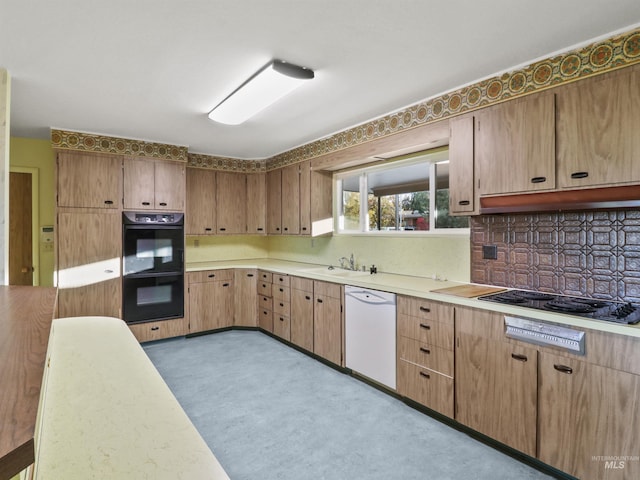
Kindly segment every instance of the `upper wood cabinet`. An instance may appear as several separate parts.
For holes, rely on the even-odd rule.
[[[289,235],[296,235],[300,233],[300,164],[294,164],[282,168],[281,179],[281,212],[282,234]]]
[[[92,154],[84,152],[59,152],[57,156],[57,207],[75,207],[117,209],[121,208],[122,196],[122,156]]]
[[[269,235],[280,234],[282,233],[282,188],[281,184],[282,174],[282,169],[278,169],[267,172],[266,176],[267,196],[267,213],[266,217],[267,223],[267,232]]]
[[[557,152],[558,184],[559,188],[575,188],[640,182],[640,162],[637,155],[640,149],[640,69],[636,66],[578,82],[557,90]]]
[[[159,210],[184,211],[185,199],[185,164],[182,163],[127,157],[124,162],[124,208],[132,210]]]
[[[216,233],[216,215],[217,211],[216,204],[216,172],[208,169],[203,169],[187,168],[186,179],[186,202],[185,229],[187,235],[211,235]]]
[[[252,234],[266,234],[266,212],[267,208],[266,187],[266,173],[253,173],[246,176],[246,213],[247,233]]]
[[[541,190],[551,190],[555,188],[555,105],[553,93],[546,92],[506,102],[477,112],[475,122],[475,153],[477,186],[480,195],[529,192]]]
[[[298,164],[299,168],[299,233],[303,235],[311,235],[312,231],[312,175],[310,161],[305,161]],[[331,190],[331,185],[329,185],[329,190]]]
[[[216,184],[217,234],[242,234],[246,233],[247,226],[246,217],[246,198],[247,194],[246,187],[246,174],[233,172],[220,172],[216,174],[217,179]]]
[[[472,115],[450,119],[449,124],[450,131],[449,142],[449,214],[454,215],[466,215],[477,213],[475,195],[474,158],[474,119]]]

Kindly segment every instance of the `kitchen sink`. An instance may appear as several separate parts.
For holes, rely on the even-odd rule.
[[[336,277],[346,278],[367,276],[371,274],[366,271],[357,271],[325,266],[326,267],[316,267],[305,269],[301,269],[300,272],[306,273]]]

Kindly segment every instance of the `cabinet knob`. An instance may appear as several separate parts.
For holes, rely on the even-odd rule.
[[[226,228],[222,227],[220,227],[219,230],[222,231],[226,231]]]
[[[208,277],[209,278],[214,278],[215,276],[215,274],[211,273],[213,274],[209,274]]]
[[[159,330],[160,327],[156,326],[152,327],[151,326],[151,331],[155,331]]]
[[[281,292],[284,292],[284,289],[283,288],[279,288],[280,293]]]
[[[284,304],[281,302],[279,303],[280,307],[284,307]]]
[[[223,287],[227,287],[231,284],[228,283],[225,283],[224,282]]]
[[[167,204],[166,202],[160,202],[159,205],[164,207],[168,205]]]
[[[284,321],[284,318],[283,317],[279,317],[280,321]]]
[[[571,367],[565,365],[559,364],[554,364],[554,369],[562,373],[568,374],[572,374],[573,371]]]
[[[284,231],[288,231],[288,227],[284,227]]]
[[[546,182],[546,177],[534,177],[532,178],[531,179],[531,183],[535,183],[534,184],[538,183],[542,183]]]
[[[311,300],[311,297],[307,295],[305,297],[306,300]]]
[[[529,361],[528,360],[528,357],[525,355],[518,354],[512,353],[511,356],[514,359],[518,361],[525,362]]]
[[[280,231],[280,227],[276,227],[276,231]]]
[[[470,205],[470,201],[468,200],[462,200],[458,202],[458,205],[465,206]]]
[[[106,200],[105,199],[104,204],[108,205],[112,205],[115,203],[111,200]]]
[[[323,300],[319,298],[317,300],[318,303],[323,303]]]
[[[250,273],[246,275],[248,276],[246,277],[252,278],[254,275]]]
[[[430,308],[422,306],[419,307],[420,311],[428,313],[431,311]]]
[[[306,231],[309,229],[306,227],[302,227],[302,231]]]
[[[209,232],[213,230],[211,229],[213,228],[207,227],[206,226],[205,231]]]
[[[430,379],[430,374],[426,373],[427,372],[420,371],[419,374],[423,377],[428,378],[426,379]]]
[[[427,329],[425,330],[429,330],[431,329],[430,325],[425,324],[421,323],[420,326],[420,328]]]
[[[571,178],[574,179],[578,179],[587,178],[589,174],[587,173],[589,172],[582,171],[580,172],[575,172],[571,174]]]
[[[257,231],[263,231],[264,230],[263,227],[259,227],[258,226]]]
[[[142,205],[145,206],[150,206],[150,202],[142,202]]]
[[[430,354],[430,350],[426,348],[422,347],[420,347],[420,351],[427,354]]]

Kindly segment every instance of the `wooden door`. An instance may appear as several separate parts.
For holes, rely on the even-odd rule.
[[[640,179],[640,163],[637,156],[640,149],[640,70],[634,67],[579,82],[559,91],[557,95],[557,148],[558,186],[562,188],[575,188],[591,186],[630,183],[638,183]]]
[[[536,456],[537,389],[537,353],[536,349],[488,339],[458,332],[456,342],[455,383],[456,420],[473,429],[529,455]]]
[[[337,289],[338,293],[340,289],[339,285],[323,282],[314,281],[314,353],[338,365],[341,365],[342,359],[342,304],[340,298],[336,296],[331,296],[326,293]]]
[[[298,164],[294,164],[283,168],[281,180],[281,192],[282,200],[281,205],[282,233],[286,235],[298,235],[300,232],[300,168]]]
[[[312,231],[311,206],[311,170],[310,161],[304,161],[299,164],[300,173],[299,176],[299,200],[300,235],[311,235]]]
[[[9,218],[10,222],[9,231],[9,285],[33,285],[34,260],[33,255],[32,222],[32,177],[31,173],[10,172],[9,189]]]
[[[313,287],[308,291],[291,288],[291,314],[290,318],[291,326],[290,328],[291,342],[309,351],[313,351],[314,327],[314,304]]]
[[[213,305],[214,311],[214,323],[212,328],[221,328],[233,326],[234,321],[234,286],[233,281],[229,280],[230,281],[221,281],[213,282],[214,288],[212,297],[207,300]]]
[[[137,210],[153,210],[156,208],[155,203],[155,164],[153,160],[127,157],[124,160],[124,209]]]
[[[216,192],[217,198],[216,202],[217,206],[217,234],[242,234],[246,233],[246,174],[231,172],[217,172],[217,185]]]
[[[266,205],[267,201],[266,196],[266,173],[253,173],[247,175],[247,183],[246,187],[247,203],[246,213],[247,227],[247,233],[252,234],[266,234]]]
[[[619,480],[640,478],[640,463],[636,460],[629,461],[628,457],[638,458],[637,434],[640,430],[640,376],[590,364],[569,357],[554,355],[542,352],[540,356],[539,399],[539,459],[544,462],[583,480]],[[608,456],[615,457],[619,460],[603,458]]]
[[[57,207],[79,207],[113,209],[119,209],[122,201],[122,157],[110,155],[97,155],[88,153],[60,152],[57,157]]]
[[[186,172],[186,210],[185,229],[187,235],[207,235],[216,234],[216,172],[212,170],[202,169],[188,168]]]
[[[155,199],[155,209],[160,210],[167,210],[176,212],[180,212],[184,211],[185,205],[185,163],[173,162],[156,161],[154,171]]]
[[[280,234],[282,233],[282,209],[281,205],[282,199],[281,181],[282,175],[282,169],[281,169],[271,171],[266,173],[267,191],[267,232],[269,235]]]
[[[475,207],[474,150],[474,116],[465,116],[451,119],[449,123],[450,130],[449,141],[449,211],[450,215],[460,214],[467,215],[473,212]]]
[[[121,318],[121,307],[122,303],[120,270],[121,244],[122,235],[121,216],[117,213],[58,213],[58,305],[60,317],[77,316],[111,316]]]
[[[234,325],[240,326],[257,327],[258,312],[257,273],[257,269],[236,269],[234,272]]]
[[[554,94],[545,93],[511,101],[479,111],[476,115],[475,132],[475,150],[479,193],[483,195],[550,190],[555,188],[555,109]]]

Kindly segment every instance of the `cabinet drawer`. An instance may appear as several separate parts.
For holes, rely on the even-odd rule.
[[[313,292],[313,280],[299,277],[290,277],[290,285],[292,289],[300,290],[308,292]]]
[[[290,278],[288,275],[274,274],[273,275],[272,283],[275,285],[288,286],[290,285]]]
[[[258,299],[258,308],[261,309],[265,309],[272,310],[273,308],[273,302],[271,297],[269,296],[260,295]]]
[[[271,309],[261,308],[259,310],[258,326],[262,329],[273,333],[273,315]]]
[[[286,301],[273,299],[273,311],[274,313],[283,315],[290,316],[290,302]]]
[[[272,284],[272,296],[274,300],[279,300],[289,302],[290,300],[290,287],[284,285]]]
[[[453,326],[454,316],[454,310],[453,306],[440,303],[415,297],[397,296],[397,310],[399,314],[408,315],[422,319],[433,320],[444,323],[449,323]]]
[[[268,272],[263,270],[259,270],[258,273],[258,277],[259,281],[268,282],[268,283],[272,283],[272,279],[273,275],[271,272]]]
[[[448,350],[402,336],[398,336],[398,356],[399,360],[404,360],[441,373],[448,376],[453,377],[454,373],[454,355],[452,350]]]
[[[341,298],[341,285],[334,283],[319,281],[314,281],[314,293],[315,295],[331,297],[336,298]]]
[[[424,405],[429,408],[449,417],[453,418],[454,411],[453,392],[453,379],[446,376],[427,369],[422,368],[402,360],[398,362],[397,373],[397,390],[400,395],[404,396]]]
[[[273,317],[273,333],[278,336],[285,340],[290,341],[290,317],[286,315],[281,315],[274,312]]]
[[[128,325],[131,331],[139,342],[144,342],[186,335],[188,332],[188,322],[186,318],[180,318],[153,322],[149,322],[132,325]]]
[[[398,335],[410,338],[425,343],[451,350],[453,350],[454,329],[453,324],[448,324],[420,318],[398,313],[397,318],[397,329]]]
[[[271,297],[272,293],[272,284],[261,279],[259,279],[257,287],[258,294],[262,296]]]
[[[187,272],[188,283],[199,283],[217,281],[222,281],[233,280],[234,275],[233,270],[229,269],[222,270],[213,270],[193,272]]]

